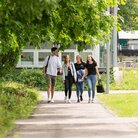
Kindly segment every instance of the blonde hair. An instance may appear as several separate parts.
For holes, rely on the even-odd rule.
[[[83,62],[82,59],[83,58],[79,55],[77,55],[76,58],[79,57],[81,62]]]

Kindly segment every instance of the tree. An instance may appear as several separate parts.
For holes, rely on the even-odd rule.
[[[79,51],[89,46],[94,46],[102,41],[107,41],[110,35],[110,31],[113,25],[113,19],[112,15],[108,16],[105,13],[108,6],[113,6],[118,0],[109,1],[111,0],[104,1],[106,0],[45,0],[40,0],[36,1],[32,0],[25,0],[21,1],[17,0],[1,0],[0,3],[0,75],[1,75],[15,67],[18,61],[18,58],[24,46],[31,45],[40,46],[41,42],[46,41],[60,44],[60,49],[63,50],[70,46],[72,44],[77,44]]]
[[[119,5],[119,12],[118,10],[120,17],[120,18],[119,22],[121,26],[121,29],[126,31],[133,30],[138,30],[138,0],[127,0],[125,5]]]

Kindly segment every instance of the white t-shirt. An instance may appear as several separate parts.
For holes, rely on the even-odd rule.
[[[48,63],[47,72],[48,75],[57,76],[57,69],[61,67],[61,62],[60,58],[54,55],[55,56],[50,55],[50,58]],[[49,56],[46,57],[43,67],[44,66],[45,67],[47,63]]]

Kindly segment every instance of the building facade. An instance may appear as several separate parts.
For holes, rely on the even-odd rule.
[[[128,67],[138,67],[138,31],[131,31],[127,32],[121,31],[119,33],[119,43],[118,50],[119,48],[118,53],[118,62],[119,66]]]
[[[33,47],[29,46],[31,47],[25,47],[22,52],[22,53],[19,58],[19,61],[17,65],[17,68],[26,68],[24,67],[31,68],[39,68],[43,67],[44,61],[46,57],[46,56],[50,55],[51,51],[51,47],[53,46],[47,43],[42,43],[41,48],[39,49],[32,46]],[[76,46],[71,46],[71,48],[69,49],[64,50],[66,51],[60,51],[59,54],[60,59],[63,61],[63,57],[67,54],[70,54],[71,60],[73,62],[75,62],[76,58],[76,55],[80,54],[82,57],[84,62],[86,62],[87,58],[88,53],[89,54],[92,54],[94,58],[97,62],[98,66],[100,66],[99,53],[100,49],[99,51],[99,46],[97,46],[94,48],[88,49],[83,51],[79,53]]]

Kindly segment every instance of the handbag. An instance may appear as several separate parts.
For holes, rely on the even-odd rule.
[[[101,79],[98,80],[98,85],[96,85],[97,91],[97,93],[104,93],[105,92]]]

